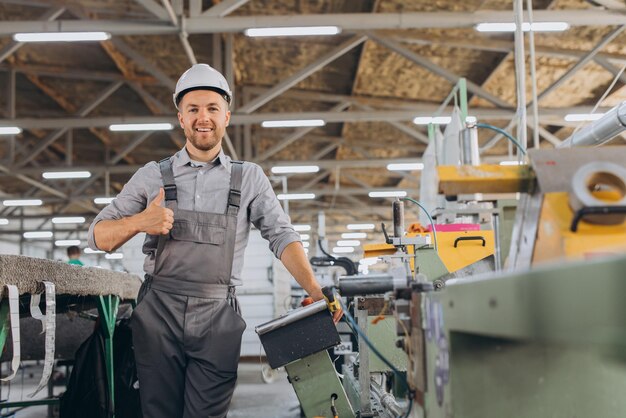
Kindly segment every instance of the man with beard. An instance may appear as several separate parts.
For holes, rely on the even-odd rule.
[[[254,224],[269,243],[270,249],[314,300],[323,300],[323,295],[306,257],[300,239],[280,205],[266,176],[258,165],[232,160],[224,154],[221,143],[231,115],[229,110],[232,94],[225,78],[207,64],[195,64],[178,79],[173,99],[178,111],[178,119],[186,137],[185,147],[174,155],[159,162],[151,162],[138,170],[112,203],[101,211],[89,228],[89,246],[94,249],[114,251],[138,233],[147,233],[142,252],[146,254],[144,266],[146,274],[131,321],[143,415],[152,418],[173,418],[226,417],[236,380],[241,341],[245,323],[240,315],[234,288],[240,284],[244,250],[248,240],[250,224]],[[336,312],[335,321],[342,313]]]

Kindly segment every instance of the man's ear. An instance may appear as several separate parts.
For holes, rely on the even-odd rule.
[[[178,119],[180,127],[183,129],[184,129],[183,120],[181,112],[179,111],[177,114]]]
[[[232,112],[228,111],[226,113],[226,122],[225,126],[229,126],[230,116],[231,118],[231,113]]]

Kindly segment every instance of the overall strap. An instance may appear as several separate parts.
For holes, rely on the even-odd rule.
[[[236,216],[238,213],[240,207],[241,195],[242,175],[243,167],[243,161],[231,161],[231,169],[230,188],[229,192],[227,210],[227,214]]]
[[[174,178],[171,157],[169,157],[159,161],[159,166],[162,177],[163,184],[165,195],[165,203],[166,207],[175,208],[177,207],[177,190]],[[166,241],[169,235],[159,235],[155,257],[154,274],[156,275],[160,267],[159,262],[159,256],[162,252]]]
[[[172,166],[171,157],[169,157],[158,162],[161,173],[165,194],[165,201],[177,201],[177,192]]]

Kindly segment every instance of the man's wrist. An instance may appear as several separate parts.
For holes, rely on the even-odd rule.
[[[315,301],[323,300],[324,298],[324,296],[320,287],[318,287],[309,294],[313,299]]]

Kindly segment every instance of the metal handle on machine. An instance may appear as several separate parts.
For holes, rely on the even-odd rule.
[[[464,237],[458,237],[454,242],[454,247],[457,248],[457,244],[461,241],[467,241],[478,240],[482,241],[482,245],[484,248],[486,244],[486,240],[481,236],[466,236]]]
[[[584,217],[591,214],[598,215],[622,214],[626,213],[626,206],[596,206],[592,207],[584,207],[577,211],[576,212],[571,224],[570,228],[571,232],[577,232],[578,224]]]

